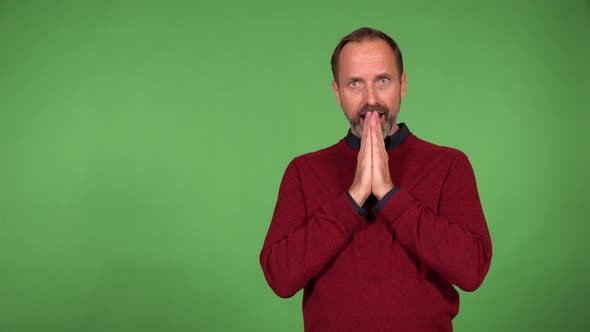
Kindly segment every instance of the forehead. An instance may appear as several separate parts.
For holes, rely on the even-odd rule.
[[[343,77],[350,76],[362,76],[370,74],[378,74],[387,73],[392,75],[396,74],[395,56],[392,49],[387,42],[381,39],[375,39],[371,40],[366,40],[359,42],[349,42],[343,48],[340,54],[338,65],[339,74]]]

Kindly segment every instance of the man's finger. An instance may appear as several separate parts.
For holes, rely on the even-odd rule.
[[[371,117],[371,126],[373,130],[371,132],[371,139],[372,137],[371,143],[374,153],[373,152],[373,157],[375,157],[375,153],[377,153],[379,146],[379,136],[381,136],[377,133],[381,130],[381,126],[379,124],[379,116],[376,112],[372,112],[370,113],[374,113]]]
[[[366,139],[369,137],[369,120],[368,113],[365,117],[364,122],[364,124],[362,128],[361,143],[361,145],[366,142],[370,140]]]
[[[379,144],[378,143],[379,147],[382,151],[385,151],[384,135],[382,126],[381,125],[381,119],[377,112],[375,115],[376,119],[375,123],[376,131],[376,138]]]
[[[381,121],[379,116],[377,113],[376,118],[376,122],[375,126],[379,129],[377,133],[377,138],[382,139],[383,137],[383,133],[381,125]]]
[[[366,115],[365,127],[366,125],[368,129],[367,132],[367,136],[370,137],[371,137],[371,132],[370,128],[373,127],[374,127],[375,123],[374,122],[374,112],[368,112]]]
[[[365,116],[365,120],[363,128],[362,127],[361,146],[360,151],[363,152],[367,150],[370,143],[370,126],[368,122],[368,118],[366,117]]]

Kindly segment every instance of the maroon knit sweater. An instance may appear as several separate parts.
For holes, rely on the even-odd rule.
[[[476,186],[473,170],[466,156],[458,150],[437,146],[422,140],[410,133],[402,144],[388,151],[391,179],[400,189],[387,201],[380,211],[364,217],[357,212],[346,194],[354,177],[358,152],[347,145],[344,139],[331,147],[295,158],[288,166],[281,183],[273,218],[260,255],[260,262],[267,281],[277,296],[288,298],[304,287],[303,306],[305,331],[452,331],[452,318],[458,313],[459,297],[452,284],[468,292],[477,289],[487,273],[492,255],[491,242]]]

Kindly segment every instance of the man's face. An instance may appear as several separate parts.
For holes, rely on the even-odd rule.
[[[370,111],[375,111],[379,113],[384,137],[393,134],[397,129],[396,118],[399,112],[401,100],[405,96],[406,82],[405,72],[400,76],[396,66],[395,56],[390,46],[383,39],[376,39],[359,42],[350,42],[345,45],[340,54],[338,65],[338,82],[332,81],[332,87],[338,103],[341,107],[350,123],[352,132],[361,138],[364,125],[365,114]]]

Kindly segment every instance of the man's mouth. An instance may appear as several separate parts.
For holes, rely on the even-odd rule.
[[[381,112],[378,112],[378,113],[380,120],[383,116],[384,118],[385,113]],[[361,114],[360,117],[360,118],[364,120],[366,116],[366,112],[365,114]]]
[[[379,121],[380,123],[384,123],[385,121],[385,113],[381,112],[378,112],[379,116]],[[360,115],[360,126],[363,127],[364,125],[365,120],[366,116],[366,112],[365,114]]]

